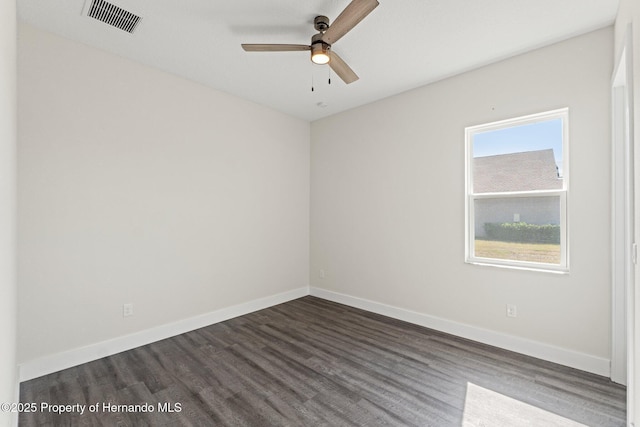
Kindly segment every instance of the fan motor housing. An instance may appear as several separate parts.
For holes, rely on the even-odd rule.
[[[312,37],[312,42],[310,47],[311,53],[311,59],[313,63],[320,64],[327,64],[330,60],[330,53],[331,45],[323,41],[322,40],[322,33],[318,33]]]

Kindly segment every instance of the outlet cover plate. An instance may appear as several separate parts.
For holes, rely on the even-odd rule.
[[[125,304],[123,304],[123,317],[128,317],[133,315],[133,304],[129,303]]]

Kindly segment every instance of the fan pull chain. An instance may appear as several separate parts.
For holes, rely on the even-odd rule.
[[[314,92],[314,76],[312,71],[312,80],[311,91]]]
[[[331,85],[331,68],[329,68],[329,73],[328,73],[329,75],[328,80],[328,84]]]

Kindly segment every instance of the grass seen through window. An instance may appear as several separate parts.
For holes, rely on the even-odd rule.
[[[561,259],[561,249],[560,244],[507,242],[502,241],[475,239],[475,256],[481,258],[487,258],[513,260],[541,263],[555,264],[559,264]]]

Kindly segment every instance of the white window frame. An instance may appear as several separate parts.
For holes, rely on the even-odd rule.
[[[472,126],[465,128],[465,170],[466,174],[465,185],[465,262],[472,264],[483,265],[559,273],[569,273],[569,239],[567,202],[569,186],[569,120],[568,107],[554,110],[490,123]],[[474,193],[472,168],[473,162],[473,138],[478,133],[502,129],[515,126],[532,124],[558,118],[562,120],[562,151],[562,168],[563,188],[558,190],[548,190],[484,193]],[[523,261],[477,257],[474,252],[475,248],[475,217],[474,212],[475,200],[495,198],[499,199],[521,197],[547,197],[555,196],[560,198],[560,246],[561,258],[559,264],[542,263]]]

